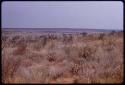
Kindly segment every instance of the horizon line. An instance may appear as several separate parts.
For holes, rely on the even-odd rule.
[[[54,28],[56,27],[48,27],[36,28],[21,28],[17,27],[19,28],[0,28],[3,29],[76,29],[77,28],[74,28],[67,27],[67,28],[65,27],[61,28],[63,27],[56,28],[58,27]],[[94,30],[125,30],[123,29],[104,29],[92,28],[78,28],[77,29],[85,30],[83,29]]]
[[[46,27],[48,28],[0,28],[3,29],[69,29],[78,30],[76,29],[80,30],[78,29],[83,30],[117,30],[124,31],[124,29],[103,29],[91,28],[83,28],[85,29],[81,28],[68,28],[70,27],[64,28],[50,28]]]

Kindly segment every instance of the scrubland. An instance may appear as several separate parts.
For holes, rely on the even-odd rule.
[[[69,34],[59,33],[44,33],[22,32],[6,31],[2,31],[2,37],[1,35],[2,41],[2,73],[2,82],[5,83],[48,83],[81,83],[122,83],[123,81],[123,32],[100,33],[86,34],[88,33],[73,33]]]

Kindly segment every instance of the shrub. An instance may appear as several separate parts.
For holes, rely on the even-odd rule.
[[[98,40],[103,40],[105,35],[104,33],[101,33],[98,38],[100,39]]]
[[[26,52],[26,44],[21,44],[13,51],[13,55],[24,55]]]
[[[73,39],[72,35],[69,35],[63,34],[63,41],[65,45],[69,43],[72,44],[73,40]]]
[[[85,47],[80,49],[79,53],[79,57],[86,58],[84,59],[88,60],[92,59],[94,54],[96,50],[95,47],[89,46],[85,46]]]
[[[2,61],[2,78],[4,83],[8,83],[13,81],[11,80],[9,79],[12,79],[14,76],[14,72],[15,74],[17,70],[20,65],[21,61],[20,57],[9,57],[3,56],[5,57],[1,57],[3,58]]]
[[[71,73],[74,75],[78,75],[78,71],[80,70],[81,66],[78,64],[73,64],[71,68]]]
[[[84,37],[88,34],[86,32],[82,32],[82,36]]]

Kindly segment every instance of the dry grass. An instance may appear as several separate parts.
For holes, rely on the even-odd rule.
[[[37,33],[9,32],[4,32],[3,30],[2,35],[2,79],[3,83],[122,83],[123,81],[123,33],[121,32],[104,33],[98,34],[100,33],[89,34],[85,33],[71,34],[65,34],[61,33],[57,34],[44,33],[44,34]]]

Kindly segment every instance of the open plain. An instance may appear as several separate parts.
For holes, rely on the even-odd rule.
[[[86,33],[69,33],[71,34],[65,33],[51,33],[44,32],[46,33],[28,32],[24,32],[6,31],[2,31],[2,79],[3,83],[122,83],[123,81],[123,32],[114,32],[106,33],[108,32],[100,33],[94,33],[90,34]]]

